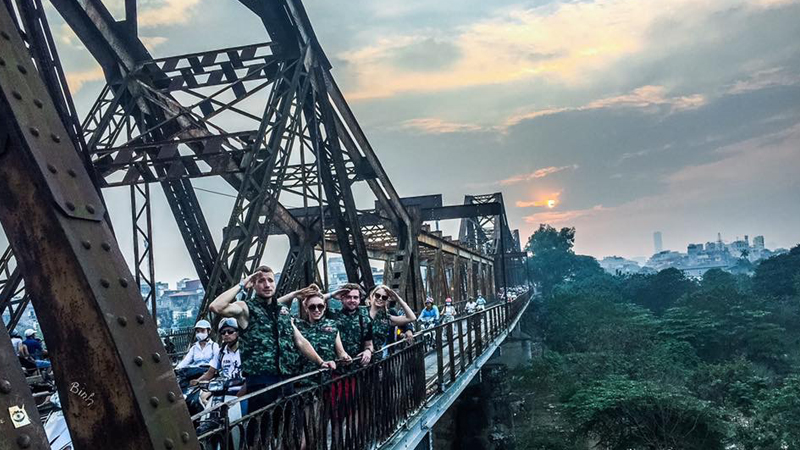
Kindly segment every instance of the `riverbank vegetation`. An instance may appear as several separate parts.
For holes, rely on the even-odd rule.
[[[573,254],[574,229],[557,230],[544,226],[532,237],[527,249],[535,253],[528,268],[544,291],[523,319],[523,330],[537,341],[539,350],[531,366],[517,371],[513,377],[513,390],[529,398],[522,419],[516,421],[516,448],[557,450],[614,449],[721,449],[764,450],[800,449],[800,246],[756,265],[753,275],[736,275],[713,269],[700,280],[690,279],[674,268],[648,275],[613,276],[604,272],[593,259]]]

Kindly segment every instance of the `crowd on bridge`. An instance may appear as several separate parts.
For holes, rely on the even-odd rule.
[[[222,346],[212,340],[211,325],[206,319],[198,321],[195,328],[195,342],[176,366],[176,370],[183,379],[200,376],[189,383],[196,384],[220,376],[233,381],[238,396],[243,396],[305,373],[324,370],[332,377],[338,377],[388,356],[397,341],[413,342],[417,315],[403,298],[391,288],[382,284],[374,286],[368,294],[359,284],[349,283],[330,293],[325,293],[315,284],[277,298],[275,275],[271,268],[262,265],[252,274],[214,299],[208,309],[221,319],[216,329]],[[441,315],[432,298],[428,298],[419,318],[424,327],[454,320],[457,313],[451,299],[446,299]],[[294,390],[292,383],[279,389],[270,390],[247,400],[247,411],[257,410]],[[467,301],[463,312],[472,313],[485,308],[486,300],[479,294],[477,298]],[[329,304],[331,297],[341,302],[341,308],[333,312]],[[353,386],[341,386],[341,391],[351,391]]]

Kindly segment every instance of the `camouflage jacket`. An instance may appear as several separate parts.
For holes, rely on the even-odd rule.
[[[339,333],[336,322],[332,320],[324,318],[315,324],[302,320],[297,320],[295,323],[298,329],[324,361],[331,361],[336,359],[335,344],[337,333]],[[300,372],[307,372],[315,370],[319,368],[317,365],[303,357],[300,367]]]
[[[244,301],[249,309],[248,327],[239,333],[239,344],[243,371],[248,375],[264,374],[275,375],[290,375],[297,372],[297,363],[299,355],[294,344],[293,331],[289,309],[274,302],[267,305],[256,299],[248,299]]]
[[[363,350],[363,345],[365,341],[373,340],[373,322],[369,315],[368,307],[360,306],[356,310],[349,314],[343,309],[335,313],[334,319],[339,330],[341,341],[346,352],[353,358]]]
[[[395,341],[395,324],[390,320],[389,316],[401,316],[403,315],[394,309],[391,308],[387,311],[379,310],[374,318],[372,318],[373,324],[373,344],[376,352],[386,345]]]

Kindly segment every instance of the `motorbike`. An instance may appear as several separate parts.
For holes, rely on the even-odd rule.
[[[234,380],[222,377],[218,377],[206,382],[197,384],[200,392],[206,392],[210,394],[210,398],[202,411],[200,417],[196,419],[195,424],[198,436],[223,426],[225,422],[225,417],[224,415],[227,411],[227,422],[229,423],[242,418],[241,402],[232,403],[226,408],[219,407],[224,403],[229,402],[236,399],[236,393],[241,387],[243,380],[238,379]],[[231,430],[230,440],[233,448],[237,448],[240,437],[238,427]]]
[[[199,377],[203,372],[196,374],[197,370],[179,371],[179,383],[185,394],[196,395],[197,400],[194,406],[190,405],[187,397],[187,404],[193,416],[204,411],[209,411],[202,415],[194,422],[198,436],[215,429],[223,423],[223,410],[228,412],[228,421],[233,421],[242,418],[240,403],[235,403],[224,409],[216,406],[235,399],[235,392],[241,384],[241,380],[231,380],[219,377],[208,382],[193,386],[189,385],[189,381]],[[56,391],[49,399],[51,409],[44,422],[44,428],[51,450],[72,450],[72,441],[63,412],[58,393]],[[199,396],[203,391],[211,393],[210,401],[204,406],[200,403]],[[237,430],[233,430],[231,434],[234,443],[233,448],[237,448],[239,437]]]
[[[428,332],[423,334],[423,340],[424,346],[426,353],[435,349],[434,336],[433,332]],[[422,333],[435,327],[437,325],[433,319],[420,319],[420,326]]]

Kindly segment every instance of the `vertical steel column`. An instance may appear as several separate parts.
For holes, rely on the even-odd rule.
[[[149,184],[136,185],[130,186],[132,221],[135,278],[137,287],[141,290],[143,283],[149,287],[149,292],[144,298],[145,304],[149,306],[151,315],[157,325],[157,311],[156,302],[157,298],[153,244],[153,233],[151,209],[151,200]]]
[[[0,141],[0,218],[23,274],[50,352],[64,412],[75,447],[80,449],[97,448],[121,450],[198,448],[195,431],[154,323],[146,319],[147,312],[138,290],[133,288],[131,274],[106,221],[103,203],[68,135],[63,123],[19,35],[13,32],[14,23],[7,9],[0,8],[0,122],[4,124]]]

